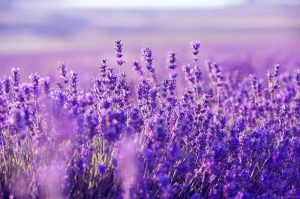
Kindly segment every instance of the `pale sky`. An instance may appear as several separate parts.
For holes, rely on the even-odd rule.
[[[118,9],[138,8],[155,9],[173,8],[177,9],[192,8],[225,8],[231,6],[244,4],[248,3],[263,4],[299,4],[300,0],[30,0],[26,1],[22,0],[5,0],[15,2],[17,7],[26,8],[43,8],[47,9],[54,8],[52,9],[63,8],[100,8],[109,9],[113,8]],[[0,0],[0,6],[2,1],[4,0]]]
[[[110,8],[192,8],[196,7],[205,8],[222,8],[228,6],[235,5],[239,4],[243,2],[243,0],[63,0],[60,4],[64,7],[70,7],[89,8],[93,7]]]

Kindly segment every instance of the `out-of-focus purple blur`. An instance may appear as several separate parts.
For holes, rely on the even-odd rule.
[[[297,1],[276,1],[271,4],[266,1],[244,1],[224,0],[222,6],[200,6],[192,1],[187,5],[182,7],[178,6],[130,7],[122,8],[122,6],[101,6],[98,0],[99,5],[78,3],[73,5],[67,0],[45,1],[41,2],[34,0],[29,1],[13,0],[1,0],[0,5],[0,74],[7,74],[11,67],[20,67],[24,76],[32,72],[51,75],[55,72],[60,61],[64,62],[71,68],[79,72],[86,71],[86,74],[93,74],[97,69],[101,58],[107,57],[110,63],[114,63],[114,40],[119,39],[123,40],[125,57],[128,66],[135,59],[140,58],[140,48],[152,46],[156,63],[160,68],[164,65],[169,49],[178,52],[178,59],[182,65],[190,55],[189,43],[193,40],[200,40],[202,45],[200,58],[203,62],[208,59],[218,62],[225,71],[237,69],[247,73],[254,72],[263,73],[277,63],[281,64],[284,71],[300,65],[300,7]],[[89,80],[91,75],[81,76],[82,81]]]

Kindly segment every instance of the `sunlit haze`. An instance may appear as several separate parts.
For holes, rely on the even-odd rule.
[[[248,5],[265,5],[278,4],[282,5],[295,4],[299,4],[300,2],[299,0],[83,0],[45,0],[41,1],[37,0],[29,0],[25,1],[19,0],[0,0],[0,10],[6,9],[19,8],[43,10],[52,9],[64,8],[77,9],[100,9],[141,9],[211,9],[209,8],[217,9],[221,9],[233,6]]]
[[[117,8],[115,7],[122,8],[192,8],[196,7],[203,8],[220,8],[228,6],[235,5],[239,4],[243,2],[242,0],[197,0],[199,1],[191,0],[171,0],[173,1],[165,0],[130,0],[126,1],[122,0],[112,0],[108,1],[104,0],[96,1],[98,0],[87,0],[83,1],[79,0],[66,0],[61,2],[61,5],[67,7],[92,7],[113,8]]]

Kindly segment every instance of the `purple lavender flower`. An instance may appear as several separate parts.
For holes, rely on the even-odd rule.
[[[97,116],[93,110],[90,110],[86,112],[84,116],[85,122],[85,128],[87,131],[88,136],[91,140],[98,132],[97,131],[97,127],[99,123],[98,117]]]
[[[190,199],[202,199],[202,197],[200,193],[194,193]]]
[[[296,74],[296,84],[299,90],[300,90],[300,70],[298,70]]]
[[[74,168],[77,174],[78,173],[79,175],[83,175],[85,171],[86,164],[82,158],[81,157],[77,157],[74,162],[74,167],[76,168]]]
[[[191,45],[192,53],[194,56],[194,60],[196,63],[198,59],[198,55],[200,47],[200,42],[198,41],[193,41],[195,42],[191,42]]]
[[[24,95],[24,96],[27,101],[30,100],[31,96],[31,86],[32,85],[25,83],[21,85],[21,90],[23,91]]]
[[[19,75],[20,68],[12,68],[11,71],[11,77],[12,85],[16,88],[19,86],[20,82],[19,83],[20,79],[20,73]]]
[[[109,68],[107,69],[106,78],[104,82],[110,92],[114,90],[116,87],[118,79],[114,72],[115,71],[111,68]]]
[[[5,78],[4,81],[3,85],[4,83],[4,90],[7,95],[10,91],[11,89],[11,82],[9,78]]]
[[[168,68],[172,70],[175,70],[177,67],[177,63],[176,54],[173,52],[169,52],[168,63]]]
[[[155,72],[155,68],[153,66],[153,61],[152,50],[149,48],[145,48],[142,50],[142,54],[143,60],[144,60],[146,65],[146,70],[147,68],[148,72],[153,73]]]
[[[78,74],[72,71],[70,73],[70,81],[69,79],[70,85],[70,91],[71,95],[72,95],[76,96],[78,91]]]
[[[65,63],[61,63],[59,66],[59,70],[60,76],[63,80],[63,81],[66,85],[68,83],[67,70]]]
[[[142,114],[138,108],[133,108],[133,109],[130,113],[128,123],[128,125],[132,130],[133,131],[137,133],[142,133],[142,129],[144,124],[144,122],[142,118]]]
[[[150,95],[151,85],[149,80],[143,79],[137,90],[137,96],[139,100],[145,99],[149,99]]]
[[[31,74],[29,78],[31,79],[32,88],[32,92],[35,99],[36,98],[39,96],[40,92],[40,87],[39,89],[40,81],[40,77],[36,72],[35,74]]]
[[[195,83],[195,78],[193,74],[194,74],[194,72],[191,65],[189,64],[187,64],[183,66],[183,70],[185,74],[186,78],[186,80],[187,80],[193,84]]]
[[[116,57],[118,58],[117,63],[120,67],[122,65],[126,62],[122,59],[123,55],[122,53],[123,47],[123,43],[122,45],[121,40],[116,40],[115,43]]]
[[[230,183],[225,185],[223,190],[224,192],[225,197],[228,198],[232,198],[236,196],[238,189],[237,184],[235,183]]]
[[[125,128],[125,123],[127,119],[125,113],[122,111],[116,112],[112,111],[108,111],[104,117],[102,117],[101,124],[101,128],[102,132],[101,133],[104,137],[106,139],[110,142],[114,142],[118,140]]]
[[[4,93],[4,87],[3,82],[4,81],[0,80],[0,95],[1,97]]]
[[[133,64],[133,68],[134,66],[133,70],[136,71],[137,74],[141,76],[145,75],[144,74],[143,68],[142,67],[138,61],[134,61]]]
[[[268,81],[268,88],[270,93],[273,94],[275,90],[277,90],[279,87],[278,82],[279,70],[280,66],[277,64],[276,66],[275,64],[274,70],[273,72],[269,72],[267,73]]]
[[[102,164],[98,164],[98,170],[100,175],[103,175],[104,174],[106,170],[106,166]]]
[[[107,77],[106,76],[107,68],[108,68],[107,64],[107,60],[106,59],[102,59],[102,64],[101,62],[99,69],[100,67],[100,76],[103,78]]]
[[[50,91],[50,78],[48,77],[43,78],[41,79],[43,86],[44,93],[47,95],[49,95]]]

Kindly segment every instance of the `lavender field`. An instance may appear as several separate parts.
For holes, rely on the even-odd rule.
[[[29,8],[5,8],[0,14],[0,141],[0,198],[21,199],[58,198],[94,198],[98,199],[111,198],[153,198],[172,199],[232,198],[239,199],[300,198],[300,39],[299,6],[285,6],[258,6],[225,8],[218,10],[149,10],[136,11],[112,10],[44,10],[32,14]]]

